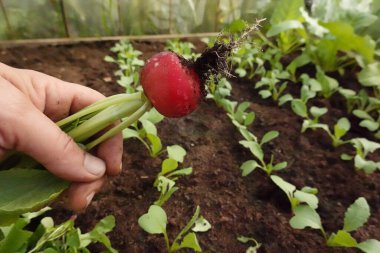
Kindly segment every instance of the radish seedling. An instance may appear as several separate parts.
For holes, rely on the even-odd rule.
[[[150,234],[163,234],[165,240],[167,252],[169,253],[176,252],[181,249],[188,248],[193,250],[196,252],[201,252],[202,250],[198,242],[195,232],[191,232],[192,227],[195,225],[196,230],[199,232],[203,232],[207,231],[211,227],[207,221],[207,224],[202,216],[200,221],[199,218],[200,209],[198,205],[195,212],[193,216],[183,229],[180,231],[172,243],[170,243],[168,235],[166,228],[168,223],[167,216],[165,212],[161,207],[156,205],[151,205],[147,213],[143,215],[139,218],[138,222],[141,228],[145,231]]]
[[[140,68],[144,65],[144,61],[137,58],[143,53],[134,49],[132,44],[128,40],[118,42],[113,48],[112,46],[111,51],[117,54],[116,59],[110,56],[106,56],[104,59],[105,61],[114,63],[118,64],[119,68],[115,73],[115,75],[121,78],[116,82],[120,85],[125,88],[127,93],[133,93],[137,91],[137,90],[141,90],[139,81],[140,77],[139,76],[139,72]]]
[[[335,233],[333,233],[328,236],[323,228],[320,217],[316,211],[307,205],[301,205],[296,207],[294,211],[295,216],[290,221],[291,226],[296,229],[303,229],[307,227],[321,230],[321,231],[325,238],[327,245],[331,247],[340,247],[357,248],[366,253],[376,253],[380,246],[380,241],[374,239],[370,239],[363,242],[359,243],[351,236],[350,232],[354,231],[363,226],[370,216],[370,209],[366,200],[362,197],[356,200],[347,210],[345,214],[343,228]]]
[[[108,216],[99,221],[91,231],[83,234],[80,229],[75,227],[73,220],[69,220],[59,225],[55,225],[52,217],[45,217],[40,220],[40,223],[33,232],[28,227],[32,220],[46,212],[49,208],[44,208],[38,212],[22,214],[13,225],[0,227],[0,253],[7,253],[15,252],[22,253],[35,253],[39,252],[50,253],[60,253],[73,252],[84,253],[89,252],[88,245],[95,243],[101,243],[107,249],[101,252],[108,253],[117,253],[118,251],[112,248],[110,241],[106,234],[114,229],[116,219],[112,216]]]
[[[297,190],[295,186],[287,182],[280,177],[272,174],[271,179],[280,189],[284,191],[288,198],[290,202],[292,211],[294,211],[296,207],[300,205],[301,204],[306,204],[312,208],[313,209],[317,209],[319,200],[316,196],[318,192],[317,188],[304,187],[300,190]]]
[[[269,162],[264,161],[264,153],[262,147],[264,144],[278,137],[279,133],[276,131],[270,131],[265,134],[260,141],[256,140],[243,140],[239,142],[243,146],[249,149],[253,155],[257,160],[249,160],[243,163],[240,168],[242,171],[242,175],[245,176],[249,175],[253,171],[257,168],[259,168],[266,172],[268,175],[272,173],[272,171],[276,171],[284,169],[287,165],[287,161],[274,164],[274,157],[272,154]]]
[[[351,143],[355,149],[356,154],[353,158],[352,156],[346,154],[342,154],[341,158],[344,160],[349,160],[354,159],[355,168],[358,170],[362,170],[366,173],[372,173],[377,170],[380,170],[380,162],[378,162],[372,161],[367,159],[367,155],[374,152],[378,149],[380,149],[380,143],[370,141],[364,138],[355,138],[349,141],[351,142]]]
[[[343,228],[335,233],[333,233],[328,236],[323,228],[320,217],[316,211],[307,205],[301,205],[296,207],[294,211],[295,216],[290,221],[290,225],[294,228],[299,229],[303,229],[306,227],[310,227],[314,229],[320,229],[326,240],[327,245],[331,247],[342,247],[357,248],[367,253],[373,253],[377,252],[380,246],[380,241],[374,239],[370,239],[363,242],[359,243],[351,236],[350,232],[354,231],[363,226],[367,221],[370,215],[370,208],[366,200],[362,197],[360,197],[349,207],[345,213]]]
[[[246,243],[253,242],[254,244],[254,246],[251,246],[244,252],[249,253],[257,253],[257,250],[261,247],[261,243],[258,243],[257,240],[251,237],[239,236],[237,239],[238,241],[242,243]]]
[[[178,39],[173,39],[175,40],[168,40],[166,43],[165,50],[174,52],[179,55],[180,55],[187,60],[195,60],[201,55],[193,52],[193,51],[195,48],[195,46],[190,42],[183,42]]]

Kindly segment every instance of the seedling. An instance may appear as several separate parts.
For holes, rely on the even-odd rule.
[[[261,247],[261,243],[258,243],[257,240],[251,237],[239,236],[237,239],[238,241],[242,243],[246,243],[253,242],[254,244],[254,246],[249,246],[251,247],[247,248],[246,253],[257,253],[257,250]]]
[[[281,72],[276,69],[273,70],[268,72],[266,77],[263,77],[260,81],[256,83],[255,87],[256,89],[261,88],[259,92],[260,96],[265,99],[271,96],[274,101],[278,101],[280,97],[286,88],[287,86],[287,82],[285,81],[280,81],[283,79],[288,79],[289,77],[289,73],[285,71],[281,71]]]
[[[183,148],[177,145],[169,146],[168,145],[167,150],[169,158],[165,159],[162,163],[161,170],[157,176],[155,180],[154,185],[160,193],[160,198],[153,204],[161,206],[171,197],[174,192],[178,190],[178,187],[175,186],[175,182],[180,176],[184,176],[189,175],[193,172],[191,167],[180,169],[178,169],[178,162],[182,163],[185,156],[186,152]]]
[[[115,218],[112,216],[108,216],[99,221],[90,232],[83,234],[80,229],[74,226],[74,220],[69,220],[59,225],[55,225],[53,219],[50,217],[45,217],[41,219],[40,223],[34,231],[30,231],[27,227],[31,220],[41,215],[51,208],[44,208],[37,212],[24,214],[14,223],[8,226],[4,226],[0,227],[0,252],[3,253],[17,252],[22,253],[31,253],[44,252],[49,253],[72,252],[90,252],[87,248],[91,243],[100,243],[104,245],[106,249],[103,253],[117,253],[118,251],[112,248],[110,241],[106,234],[114,229],[115,223]]]
[[[196,252],[201,252],[202,250],[200,246],[195,232],[205,232],[209,230],[211,226],[204,218],[199,216],[200,212],[199,206],[197,206],[196,210],[193,216],[187,224],[178,234],[171,244],[170,242],[166,228],[168,223],[167,216],[165,212],[161,207],[156,205],[151,205],[147,213],[143,215],[139,218],[138,222],[141,228],[145,231],[150,234],[163,234],[165,240],[166,248],[168,253],[176,252],[181,249],[188,248],[193,250]]]
[[[294,213],[295,214],[290,221],[291,226],[296,229],[302,229],[309,227],[320,230],[325,238],[327,245],[331,247],[340,247],[357,248],[366,253],[373,253],[377,252],[380,246],[380,241],[374,239],[370,239],[363,242],[359,243],[351,236],[350,232],[354,231],[363,226],[367,221],[370,215],[370,208],[366,200],[362,197],[356,200],[346,211],[344,221],[344,225],[342,229],[328,236],[323,228],[319,214],[314,209],[307,205],[300,205],[295,208]]]
[[[324,130],[330,137],[332,141],[332,146],[337,147],[344,144],[350,143],[350,140],[342,140],[342,137],[345,136],[351,127],[351,125],[347,118],[343,117],[344,118],[340,118],[334,126],[334,128],[333,132],[331,132],[327,124],[313,123],[307,120],[305,120],[303,124],[303,128],[304,130],[309,129],[307,128],[314,129],[319,128]]]
[[[280,177],[272,174],[271,179],[280,189],[284,191],[288,198],[290,202],[293,213],[297,206],[301,205],[302,204],[306,204],[313,209],[317,209],[319,200],[316,196],[317,192],[319,191],[315,188],[308,187],[304,187],[300,190],[297,190],[295,186],[287,182]]]
[[[259,168],[266,172],[268,175],[272,173],[272,171],[278,171],[284,169],[287,165],[287,161],[274,164],[274,157],[272,154],[268,164],[264,159],[264,153],[262,147],[265,144],[279,136],[279,132],[275,131],[271,131],[266,133],[260,141],[256,140],[243,140],[239,142],[242,146],[249,149],[253,155],[257,160],[249,160],[243,163],[240,168],[242,171],[242,175],[245,176],[249,175],[253,171],[257,168]]]
[[[380,170],[380,162],[375,162],[367,159],[367,155],[374,152],[378,149],[380,148],[380,144],[375,142],[370,141],[364,138],[355,138],[351,140],[350,141],[350,142],[353,146],[355,149],[355,153],[354,157],[346,154],[342,154],[341,158],[344,160],[349,160],[354,159],[355,168],[358,170],[362,170],[366,173],[372,173],[377,170]]]
[[[147,112],[139,119],[137,123],[132,124],[129,128],[124,129],[122,132],[124,139],[135,138],[142,142],[149,152],[152,157],[155,157],[162,153],[162,144],[160,139],[157,133],[157,129],[155,125],[162,121],[165,117],[160,114],[153,108]]]
[[[127,93],[133,93],[141,89],[139,81],[140,78],[139,73],[140,68],[144,65],[144,61],[137,58],[143,53],[134,49],[132,44],[127,40],[118,42],[113,48],[112,46],[111,51],[117,54],[116,59],[110,56],[106,56],[104,59],[105,61],[114,63],[118,64],[119,68],[115,73],[115,75],[121,78],[116,82],[120,85],[125,88]]]
[[[168,40],[166,43],[165,50],[171,51],[176,53],[176,54],[180,55],[187,60],[195,60],[201,55],[193,52],[193,51],[195,48],[195,46],[190,42],[185,42],[179,40],[179,39],[176,39],[172,40]]]
[[[241,78],[245,77],[251,79],[256,75],[264,75],[266,71],[264,65],[265,60],[261,59],[261,53],[260,49],[254,46],[252,42],[246,42],[241,45],[238,49],[234,51],[230,58],[232,64],[235,68],[235,73]]]

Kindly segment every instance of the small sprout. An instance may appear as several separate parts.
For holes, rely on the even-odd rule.
[[[249,149],[253,155],[258,161],[251,160],[247,161],[241,165],[240,169],[242,170],[242,176],[246,176],[250,173],[257,168],[259,168],[266,172],[269,175],[272,171],[276,171],[284,169],[287,165],[287,162],[282,162],[275,164],[273,162],[274,159],[273,154],[269,162],[265,162],[264,157],[264,152],[262,148],[262,145],[278,137],[279,133],[276,131],[271,131],[266,133],[263,137],[261,141],[259,141],[255,138],[250,140],[243,140],[239,142],[244,147]]]
[[[254,246],[250,246],[246,251],[246,253],[257,253],[257,250],[261,247],[261,243],[258,243],[257,240],[251,237],[239,236],[237,239],[238,241],[242,243],[246,243],[253,242],[254,244]]]
[[[167,232],[166,227],[168,223],[167,216],[165,212],[161,207],[156,205],[152,205],[149,209],[147,213],[143,215],[139,218],[138,222],[141,228],[145,231],[151,234],[163,234],[165,241],[168,253],[176,252],[181,249],[189,248],[197,252],[201,252],[202,250],[200,246],[195,233],[190,231],[194,224],[197,231],[202,232],[209,230],[211,226],[206,220],[199,217],[200,209],[198,205],[192,218],[187,224],[179,233],[171,244],[169,240]],[[200,227],[199,223],[207,225],[201,226]]]
[[[368,154],[368,153],[372,153],[376,151],[376,150],[380,148],[380,144],[376,142],[370,141],[364,138],[355,138],[349,141],[354,146],[356,154],[354,156],[350,156],[346,154],[342,154],[341,158],[344,160],[349,160],[354,159],[355,168],[359,170],[363,170],[366,173],[372,173],[377,170],[380,170],[380,162],[376,162],[369,160],[366,158]]]
[[[316,195],[318,191],[316,188],[306,187],[302,188],[301,190],[297,190],[295,186],[287,182],[278,176],[272,174],[271,179],[280,189],[284,191],[287,196],[289,200],[291,205],[291,209],[294,211],[296,207],[300,205],[301,204],[305,204],[309,205],[312,209],[317,209],[319,200],[318,199],[315,195]]]

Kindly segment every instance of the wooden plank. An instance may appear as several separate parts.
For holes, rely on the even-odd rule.
[[[36,45],[49,44],[53,45],[68,44],[74,44],[84,42],[109,41],[116,41],[124,39],[133,40],[164,40],[178,38],[194,38],[211,37],[215,37],[219,35],[219,33],[195,33],[193,34],[163,34],[157,35],[127,36],[116,36],[98,37],[94,37],[60,38],[38,39],[14,40],[6,40],[0,41],[0,47],[4,48],[25,45],[31,46]]]

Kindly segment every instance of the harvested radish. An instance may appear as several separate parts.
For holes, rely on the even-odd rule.
[[[162,114],[167,117],[181,117],[190,113],[196,109],[201,100],[201,80],[195,70],[187,65],[182,63],[185,61],[172,52],[161,52],[150,58],[142,69],[140,76],[141,83],[147,97],[155,108]]]
[[[245,31],[241,37],[228,43],[216,42],[213,47],[206,49],[195,62],[186,60],[172,52],[164,52],[154,55],[143,68],[140,74],[141,83],[144,90],[131,94],[120,94],[108,97],[89,106],[55,123],[85,150],[90,150],[134,123],[154,106],[160,113],[167,117],[183,117],[194,111],[198,106],[206,94],[205,84],[211,74],[228,74],[227,58],[233,49],[240,45],[241,41],[245,39],[249,33],[259,26],[259,22]],[[17,153],[10,159],[15,158],[22,163],[22,167],[10,162],[11,167],[0,171],[0,178],[9,178],[11,189],[17,189],[13,194],[11,200],[8,195],[8,191],[0,191],[0,199],[8,200],[0,204],[0,224],[3,217],[17,217],[23,213],[34,210],[49,203],[68,187],[69,183],[59,179],[45,170],[41,170],[41,166],[38,162]],[[35,178],[44,178],[47,185],[41,186],[40,182],[36,183],[37,188],[32,190],[36,197],[31,201],[24,201],[27,187],[23,186],[18,179],[12,184],[15,173],[23,178],[25,172]],[[115,126],[114,122],[119,120],[122,122]]]

